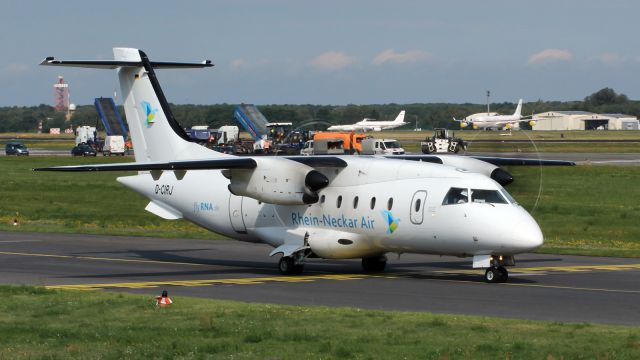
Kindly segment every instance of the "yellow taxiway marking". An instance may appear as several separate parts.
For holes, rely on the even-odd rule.
[[[605,271],[615,271],[636,270],[640,270],[640,264],[620,264],[616,265],[590,265],[568,266],[558,266],[536,267],[521,268],[511,267],[508,269],[510,273],[529,273],[533,274],[551,272],[582,272]],[[472,274],[481,273],[480,269],[473,270],[469,269],[470,270],[437,270],[436,273],[453,274]]]
[[[338,280],[342,281],[349,280],[359,280],[373,278],[390,278],[394,275],[376,275],[354,274],[321,274],[323,275],[299,276],[264,277],[246,278],[207,279],[163,281],[143,282],[108,283],[88,284],[52,285],[45,288],[51,289],[98,290],[108,288],[125,288],[129,289],[152,288],[163,286],[203,286],[226,285],[246,285],[270,283],[281,282],[291,283],[306,282],[314,282],[320,280]]]
[[[124,262],[142,263],[165,264],[185,265],[196,266],[210,266],[207,264],[198,263],[178,262],[168,261],[154,260],[132,259],[117,258],[99,257],[84,256],[62,255],[51,254],[33,253],[9,252],[0,251],[0,255],[28,256],[37,257],[45,257],[65,259],[93,260],[103,261]]]

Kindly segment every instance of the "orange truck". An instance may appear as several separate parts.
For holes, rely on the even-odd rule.
[[[362,133],[348,132],[337,132],[319,131],[315,133],[313,139],[315,141],[326,139],[338,139],[343,140],[344,147],[345,153],[351,154],[358,153],[358,154],[362,152],[362,140],[368,136]]]

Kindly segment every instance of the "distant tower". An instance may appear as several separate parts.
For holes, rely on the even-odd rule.
[[[68,112],[69,108],[69,88],[67,83],[65,83],[63,77],[59,75],[58,82],[54,84],[54,94],[55,110],[61,112]]]

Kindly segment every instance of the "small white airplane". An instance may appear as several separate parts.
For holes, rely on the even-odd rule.
[[[374,119],[365,118],[361,121],[354,124],[346,125],[334,125],[329,127],[328,130],[333,131],[379,131],[396,128],[405,125],[409,123],[404,122],[405,112],[403,109],[393,121],[374,121]]]
[[[186,219],[207,229],[241,241],[267,243],[275,248],[269,255],[280,254],[279,269],[284,275],[302,272],[305,259],[315,257],[334,259],[361,258],[364,270],[368,272],[384,271],[387,253],[421,253],[473,257],[473,268],[486,268],[485,279],[489,282],[504,282],[508,276],[506,268],[515,264],[514,255],[534,250],[543,243],[543,235],[537,223],[509,194],[501,185],[510,183],[514,178],[495,164],[526,165],[572,165],[567,162],[547,160],[425,155],[413,156],[272,156],[241,157],[219,153],[191,142],[173,115],[156,77],[155,69],[212,67],[212,62],[192,63],[152,62],[143,51],[130,48],[114,48],[114,61],[64,61],[48,57],[40,65],[117,69],[126,116],[135,150],[135,163],[66,166],[34,169],[40,171],[138,171],[137,175],[119,177],[116,181],[150,199],[146,210],[165,219]]]
[[[522,105],[523,100],[520,99],[515,111],[512,115],[500,115],[496,113],[479,113],[471,115],[464,119],[459,120],[454,117],[454,121],[459,122],[461,128],[465,128],[471,125],[473,129],[510,129],[517,126],[526,118],[521,115]],[[535,120],[530,120],[529,123],[532,126],[536,124]]]

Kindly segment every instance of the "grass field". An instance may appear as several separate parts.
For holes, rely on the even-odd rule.
[[[469,130],[467,131],[455,131],[456,135],[466,140],[493,140],[497,141],[520,140],[531,140],[526,143],[471,143],[467,150],[473,152],[524,152],[528,153],[539,152],[606,152],[621,153],[640,152],[640,131],[568,131],[564,132],[556,131],[513,131],[511,136],[501,136],[502,131],[491,131]],[[8,134],[0,134],[0,146],[4,147],[5,142],[15,139],[28,139],[23,141],[27,147],[34,149],[57,150],[69,150],[75,145],[73,136],[67,135],[61,135],[18,133],[10,133]],[[419,132],[403,130],[391,130],[393,131],[373,132],[369,134],[377,138],[392,138],[401,141],[406,151],[414,153],[422,153],[419,142],[433,135],[432,131],[423,131]],[[562,140],[634,140],[637,142],[617,143],[563,143]],[[559,141],[556,143],[542,143],[538,140],[544,140]],[[247,133],[242,133],[240,137],[251,138]]]
[[[129,175],[133,173],[32,173],[31,168],[70,164],[122,162],[124,158],[83,158],[34,156],[32,157],[0,157],[0,215],[0,230],[7,230],[107,234],[150,236],[207,238],[217,239],[222,237],[182,220],[167,221],[145,211],[148,200],[126,189],[114,180],[119,176]],[[12,225],[13,219],[18,219],[20,225],[16,227]]]
[[[148,201],[118,184],[114,179],[127,173],[33,173],[30,168],[71,164],[120,162],[123,158],[104,158],[30,157],[26,158],[0,157],[0,230],[62,232],[217,239],[222,237],[182,220],[174,221],[163,220],[143,210]],[[580,166],[576,167],[513,167],[508,169],[517,179],[508,189],[536,218],[544,232],[546,241],[540,251],[578,254],[640,257],[640,201],[640,167],[600,166]],[[19,226],[12,226],[13,219],[19,219]]]
[[[190,358],[267,359],[640,359],[640,328],[632,327],[498,319],[494,318],[423,313],[371,311],[348,308],[337,308],[267,305],[177,297],[170,308],[156,309],[151,296],[101,292],[47,290],[42,288],[0,286],[0,359],[65,358],[87,359]]]

